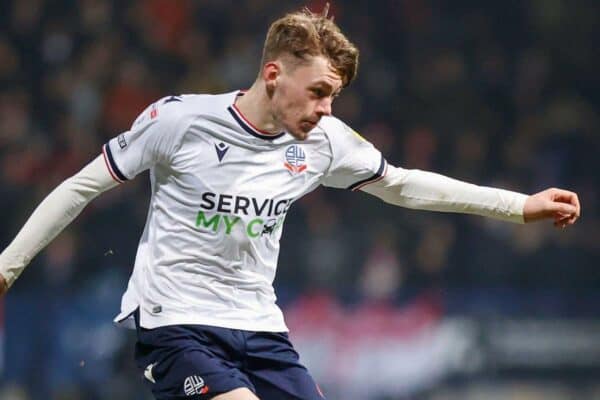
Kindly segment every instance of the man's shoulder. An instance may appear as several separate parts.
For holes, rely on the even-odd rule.
[[[234,100],[236,92],[219,94],[191,94],[169,95],[162,97],[150,105],[138,118],[133,125],[135,126],[143,122],[149,123],[160,122],[163,126],[178,125],[193,121],[203,116],[212,115],[218,115],[226,113],[227,108]]]
[[[166,96],[159,100],[158,102],[160,106],[168,106],[178,110],[179,112],[198,113],[213,110],[221,110],[225,109],[232,104],[237,92],[227,92],[229,93],[213,94],[190,94],[172,95]]]
[[[334,116],[325,116],[321,118],[318,127],[329,140],[339,140],[351,135],[355,134],[355,131],[351,128],[342,120]]]
[[[334,130],[338,130],[342,128],[344,124],[345,125],[343,121],[338,118],[334,116],[323,116],[320,120],[318,125],[322,130],[327,131]]]

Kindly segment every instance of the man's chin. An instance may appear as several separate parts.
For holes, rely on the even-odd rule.
[[[294,132],[289,132],[296,140],[303,141],[307,139],[309,135],[310,132],[296,131]]]

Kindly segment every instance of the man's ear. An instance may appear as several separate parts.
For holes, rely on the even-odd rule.
[[[277,81],[282,72],[281,69],[282,66],[280,62],[276,61],[270,61],[263,66],[262,76],[267,86],[273,85],[277,86]]]
[[[266,88],[268,93],[272,93],[277,85],[280,76],[282,72],[282,66],[280,62],[276,61],[271,61],[266,63],[263,67],[262,72],[262,77],[265,83]]]

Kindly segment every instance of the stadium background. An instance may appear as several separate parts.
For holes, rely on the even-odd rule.
[[[381,0],[369,2],[332,2],[336,21],[362,51],[358,80],[334,103],[334,112],[369,139],[396,165],[436,171],[468,181],[532,193],[552,185],[577,190],[583,205],[583,216],[575,228],[560,232],[547,224],[516,226],[473,217],[411,211],[388,206],[366,195],[319,189],[293,206],[284,233],[276,287],[299,351],[330,399],[600,399],[600,256],[599,191],[600,17],[595,0],[470,1],[466,0]],[[103,1],[99,0],[9,0],[0,2],[0,183],[1,247],[7,245],[35,206],[51,189],[99,153],[101,144],[125,129],[148,103],[168,94],[227,91],[250,86],[259,65],[260,49],[269,21],[304,4],[296,1],[186,0]],[[111,325],[131,269],[148,202],[148,177],[142,176],[96,199],[32,264],[5,298],[0,399],[148,399],[148,393],[132,363],[133,335]],[[322,9],[322,0],[307,3],[314,10]]]

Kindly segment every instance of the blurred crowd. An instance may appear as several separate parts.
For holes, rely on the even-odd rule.
[[[382,0],[375,2],[332,2],[331,12],[342,29],[361,49],[359,77],[334,103],[334,112],[382,151],[390,164],[439,172],[466,181],[531,193],[556,185],[578,192],[583,206],[582,218],[574,228],[560,232],[547,223],[518,226],[475,217],[412,211],[386,205],[368,195],[318,189],[292,207],[285,224],[276,286],[283,306],[312,294],[327,293],[346,305],[367,302],[388,302],[401,305],[424,292],[439,295],[447,312],[457,314],[496,313],[599,317],[598,290],[600,286],[600,191],[600,88],[599,17],[593,0],[470,1],[412,0]],[[0,3],[0,214],[3,221],[0,246],[6,246],[38,203],[50,190],[100,153],[101,145],[127,128],[146,106],[166,94],[217,93],[249,87],[258,72],[262,43],[271,20],[303,6],[319,11],[325,1],[211,0],[8,0]],[[1,398],[45,398],[60,386],[60,399],[137,398],[128,391],[142,384],[125,379],[135,375],[131,361],[131,339],[109,326],[132,267],[137,243],[143,227],[149,196],[148,177],[142,176],[100,196],[32,264],[6,297],[4,382],[23,386],[7,386]],[[89,368],[79,354],[94,354],[96,368]],[[109,377],[114,384],[97,389]],[[65,367],[53,369],[50,359]]]

